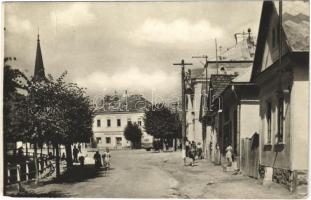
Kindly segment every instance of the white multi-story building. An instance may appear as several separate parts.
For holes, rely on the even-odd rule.
[[[151,137],[145,132],[143,123],[144,111],[150,103],[141,95],[128,95],[126,91],[123,96],[115,94],[114,96],[106,96],[103,103],[102,101],[97,110],[96,108],[93,126],[93,144],[98,148],[129,148],[131,145],[130,141],[127,141],[124,136],[124,131],[126,127],[129,122],[136,123],[141,129],[143,134],[142,139],[146,138]]]
[[[143,128],[143,120],[144,112],[137,112],[123,111],[119,112],[109,111],[100,112],[96,113],[94,120],[93,128],[94,136],[94,140],[97,145],[100,149],[101,147],[106,148],[106,147],[111,148],[123,148],[130,147],[131,143],[125,139],[124,134],[124,130],[128,123],[130,122],[138,124],[141,128],[144,134],[146,134]]]

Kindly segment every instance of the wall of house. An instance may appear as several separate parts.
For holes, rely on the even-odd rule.
[[[203,143],[202,132],[202,123],[199,121],[201,97],[202,83],[196,83],[194,86],[193,102],[190,101],[190,95],[187,96],[188,102],[188,107],[186,116],[187,126],[187,136],[188,140],[193,141],[197,142],[196,143],[200,142],[201,144]]]
[[[308,109],[309,101],[309,96],[308,67],[306,66],[301,67],[297,66],[294,69],[294,82],[292,87],[291,96],[291,126],[292,138],[291,136],[292,142],[292,167],[291,165],[292,170],[308,170],[308,147],[309,119]]]
[[[258,117],[259,115],[259,104],[255,103],[241,103],[240,124],[240,138],[251,138],[255,132],[259,133]]]
[[[213,144],[214,144],[213,137],[213,131],[211,126],[207,125],[205,129],[206,129],[206,135],[205,150],[206,158],[207,158],[211,161],[212,161],[214,156],[213,156],[212,152]]]
[[[202,83],[197,83],[194,87],[195,92],[193,93],[195,94],[194,99],[194,127],[195,133],[194,131],[195,136],[194,139],[196,142],[196,143],[200,142],[201,144],[203,143],[202,132],[202,124],[199,120],[200,114],[200,109],[201,97],[202,87]]]
[[[195,133],[194,118],[194,114],[195,114],[193,106],[193,102],[191,100],[191,95],[189,94],[187,95],[186,96],[187,100],[186,119],[186,134],[187,138],[189,141],[193,141],[195,137]]]
[[[122,147],[126,147],[130,146],[130,142],[125,139],[124,134],[124,130],[129,120],[133,123],[141,124],[142,131],[144,132],[143,125],[143,119],[144,113],[136,112],[124,112],[120,113],[107,113],[97,114],[94,119],[93,127],[94,137],[93,135],[94,141],[98,143],[97,146],[100,147],[105,147],[114,148],[118,146]],[[122,138],[121,145],[117,145],[117,138]],[[121,119],[121,125],[117,127],[117,119]],[[108,127],[107,122],[109,118],[111,123],[110,127]],[[110,142],[108,143],[107,144],[106,138],[110,138]],[[98,126],[97,121],[100,120],[100,126]]]
[[[277,168],[290,169],[291,165],[291,156],[290,152],[291,148],[291,140],[290,135],[291,135],[289,123],[290,119],[289,100],[288,98],[284,98],[284,112],[285,118],[284,122],[283,137],[284,148],[280,151],[276,151],[277,137],[277,107],[278,103],[277,92],[279,82],[277,81],[279,80],[275,74],[270,74],[271,78],[259,87],[261,88],[259,96],[260,100],[260,122],[261,120],[260,129],[260,138],[261,156],[260,160],[262,165]],[[269,145],[267,137],[268,135],[267,116],[267,102],[271,102],[272,107],[271,120],[271,142]],[[283,75],[282,88],[287,88],[291,85],[292,81],[289,75]],[[286,114],[285,110],[288,110]]]

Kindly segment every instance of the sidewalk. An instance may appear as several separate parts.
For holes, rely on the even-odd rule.
[[[274,183],[264,186],[259,183],[259,180],[248,177],[241,174],[235,175],[231,172],[224,172],[221,166],[214,165],[214,164],[207,160],[197,160],[194,167],[188,166],[184,167],[180,152],[175,152],[170,154],[170,156],[160,155],[162,161],[159,167],[168,173],[177,180],[179,184],[175,189],[177,193],[180,193],[180,196],[191,198],[247,198],[266,199],[279,198],[283,199],[302,198],[306,198],[304,194],[291,193],[282,185]]]

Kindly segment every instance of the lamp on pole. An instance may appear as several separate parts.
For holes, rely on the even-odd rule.
[[[186,153],[185,146],[186,128],[186,114],[185,91],[185,66],[188,65],[192,65],[192,63],[185,63],[184,60],[181,60],[181,63],[174,63],[173,65],[181,66],[181,77],[182,95],[182,156],[184,160],[184,164],[186,164]]]

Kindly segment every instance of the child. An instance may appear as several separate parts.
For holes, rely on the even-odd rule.
[[[108,149],[107,147],[106,152],[104,152],[102,156],[104,164],[104,168],[105,166],[108,170],[110,167],[110,160],[111,156],[109,152],[109,147]]]
[[[231,145],[229,144],[226,149],[226,157],[228,164],[228,166],[231,166],[232,164],[232,153],[233,149]]]

